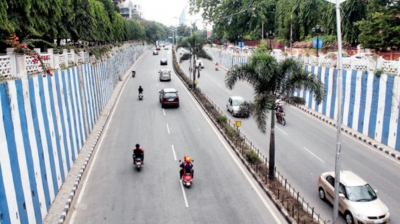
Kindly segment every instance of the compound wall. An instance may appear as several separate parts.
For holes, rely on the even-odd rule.
[[[127,49],[106,61],[95,64],[86,64],[60,71],[54,72],[54,76],[48,76],[44,77],[41,75],[0,83],[0,223],[41,223],[48,211],[67,175],[88,137],[120,78],[147,48],[145,45]]]

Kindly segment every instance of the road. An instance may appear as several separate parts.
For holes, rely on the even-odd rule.
[[[159,82],[157,71],[161,68],[168,68],[172,70],[172,51],[162,49],[158,57],[148,53],[136,69],[136,77],[129,80],[117,102],[116,108],[95,153],[81,182],[81,186],[72,204],[74,209],[68,214],[67,223],[76,223],[80,224],[99,223],[286,223],[283,218],[266,196],[259,188],[220,136],[173,72],[172,82]],[[186,154],[194,158],[194,181],[191,188],[183,188],[179,179],[179,161]],[[180,108],[162,109],[158,100],[158,90],[171,86],[179,91]],[[138,142],[145,151],[144,166],[140,172],[134,169],[132,162],[132,149]],[[140,84],[144,90],[144,99],[139,102],[137,90]],[[159,60],[163,57],[168,58],[169,66],[159,66]]]
[[[336,148],[336,130],[317,119],[291,106],[285,106],[287,126],[276,124],[276,167],[300,194],[305,197],[321,216],[326,220],[332,220],[332,206],[320,200],[318,194],[317,187],[319,175],[323,172],[334,171]],[[379,152],[375,149],[344,134],[342,140],[342,170],[350,170],[357,174],[369,183],[375,190],[379,190],[378,195],[390,210],[392,223],[400,223],[400,217],[396,214],[400,214],[400,195],[396,193],[400,190],[400,163],[388,156]],[[254,96],[253,89],[248,83],[238,82],[232,91],[225,87],[224,80],[226,72],[221,69],[216,72],[213,62],[202,59],[205,68],[201,70],[201,76],[198,80],[198,87],[220,108],[226,111],[226,104],[230,96],[241,96],[246,100],[253,100]],[[266,135],[259,131],[253,118],[242,119],[241,130],[264,155],[268,157],[269,139],[269,128]],[[183,71],[188,72],[188,61],[181,64]],[[230,113],[226,112],[227,117],[232,120],[239,120],[239,118],[234,118]],[[339,223],[345,223],[342,216]]]

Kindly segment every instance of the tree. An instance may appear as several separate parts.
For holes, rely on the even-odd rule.
[[[195,32],[191,35],[193,36],[185,37],[177,44],[177,51],[179,48],[183,48],[188,49],[189,53],[184,53],[180,59],[180,62],[191,59],[193,54],[193,82],[195,81],[196,79],[196,72],[197,70],[195,65],[195,61],[199,58],[203,58],[207,59],[212,60],[211,56],[209,56],[203,48],[205,44],[209,44],[208,40],[205,38],[201,38],[199,34],[199,32]],[[194,87],[195,89],[195,84],[193,83]]]
[[[247,102],[240,107],[240,112],[249,111],[251,115],[255,118],[258,128],[262,133],[266,133],[267,112],[271,111],[271,119],[270,123],[271,127],[270,135],[269,156],[269,176],[270,180],[274,181],[275,155],[275,111],[274,109],[276,100],[281,99],[290,103],[304,103],[304,99],[299,97],[292,97],[291,95],[295,89],[303,87],[313,92],[313,95],[319,105],[322,102],[325,92],[323,85],[316,75],[302,70],[302,65],[298,62],[291,58],[287,59],[279,64],[274,57],[263,52],[256,52],[249,60],[248,64],[236,65],[230,69],[226,75],[225,84],[228,89],[233,89],[237,81],[246,81],[253,86],[255,95],[254,102]]]
[[[400,2],[397,0],[372,0],[367,7],[368,14],[366,18],[356,23],[356,25],[361,31],[359,37],[363,47],[372,48],[378,48],[380,47],[385,48],[389,47],[393,49],[395,48],[400,49]]]
[[[7,13],[8,5],[6,0],[0,0],[0,24],[2,24],[2,26],[0,26],[0,34],[3,33],[11,33],[13,30],[13,28],[10,23],[7,17]]]

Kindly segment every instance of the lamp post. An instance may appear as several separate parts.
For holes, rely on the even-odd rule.
[[[270,41],[270,48],[272,51],[272,39],[274,39],[275,33],[270,30],[268,34],[267,32],[267,36]]]
[[[318,25],[315,26],[317,27],[313,27],[312,30],[313,34],[316,33],[317,35],[317,47],[316,45],[317,51],[317,57],[319,57],[318,51],[319,47],[318,45],[319,35],[317,34],[322,33],[323,33],[324,29],[321,25],[321,27]]]

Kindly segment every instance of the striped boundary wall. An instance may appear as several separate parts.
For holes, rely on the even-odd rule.
[[[145,45],[127,49],[102,63],[81,65],[61,71],[55,71],[53,76],[37,76],[0,83],[0,126],[0,223],[42,223],[54,199],[92,130],[120,78],[145,50]]]
[[[371,73],[361,71],[349,70],[343,70],[343,77],[342,81],[343,93],[342,124],[392,148],[400,152],[400,136],[398,135],[400,127],[398,123],[399,118],[400,80],[399,76],[388,75],[384,74],[379,77]],[[329,117],[334,120],[337,120],[338,113],[337,90],[337,69],[326,67],[319,67],[306,65],[304,69],[318,76],[324,85],[326,90],[324,101],[319,105],[317,105],[312,92],[301,89],[295,91],[293,96],[303,97],[306,102],[305,106]]]

